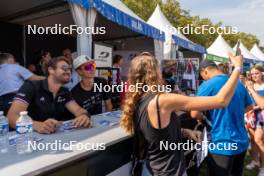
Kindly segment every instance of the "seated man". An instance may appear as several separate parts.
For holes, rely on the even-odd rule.
[[[11,128],[16,128],[16,122],[19,117],[19,112],[27,110],[29,115],[33,121],[33,129],[40,133],[45,133],[49,134],[55,132],[56,128],[60,121],[64,120],[63,113],[64,115],[65,106],[75,117],[73,124],[76,128],[83,127],[90,127],[90,119],[86,110],[80,107],[72,98],[70,93],[68,89],[61,87],[70,80],[70,68],[68,60],[64,57],[53,58],[49,63],[48,68],[48,75],[47,79],[39,81],[26,81],[20,89],[15,97],[7,116],[9,120]]]
[[[15,59],[13,55],[8,53],[0,53],[0,110],[4,111],[5,115],[6,114],[12,102],[14,97],[19,89],[21,87],[25,80],[38,80],[45,79],[45,77],[43,77],[35,75],[31,72],[25,68],[15,63]]]
[[[74,60],[73,64],[74,68],[82,79],[81,82],[76,85],[72,90],[72,95],[74,99],[81,106],[88,111],[91,115],[98,114],[102,113],[102,103],[104,99],[104,102],[106,107],[106,111],[111,111],[112,109],[112,105],[110,97],[111,97],[111,93],[109,92],[104,92],[104,89],[102,88],[102,91],[99,91],[95,86],[96,84],[99,88],[101,84],[102,87],[106,86],[107,85],[107,81],[103,78],[95,77],[96,66],[95,65],[95,61],[87,56],[83,55],[81,55]]]

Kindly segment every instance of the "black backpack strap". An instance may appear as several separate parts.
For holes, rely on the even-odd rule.
[[[158,122],[159,128],[161,128],[161,122],[160,115],[160,111],[159,102],[158,102],[160,94],[158,94],[156,100],[156,106],[157,110]]]

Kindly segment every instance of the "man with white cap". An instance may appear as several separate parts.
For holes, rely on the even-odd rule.
[[[81,80],[71,91],[73,97],[77,103],[89,112],[89,114],[93,115],[102,113],[102,104],[104,100],[106,111],[111,111],[112,109],[111,96],[111,92],[106,92],[103,88],[107,85],[107,81],[103,78],[95,77],[96,69],[96,65],[95,60],[90,58],[90,57],[85,55],[81,55],[76,58],[73,62],[73,64],[74,68],[82,79]],[[101,91],[100,89],[99,91],[98,87],[102,87]]]

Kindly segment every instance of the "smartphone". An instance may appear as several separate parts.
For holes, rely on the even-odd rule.
[[[240,41],[239,39],[237,44],[236,51],[236,56],[240,55],[241,53],[240,48],[239,50],[240,45]]]

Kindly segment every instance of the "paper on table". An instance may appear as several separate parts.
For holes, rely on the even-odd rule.
[[[108,120],[102,120],[98,122],[98,125],[103,126],[114,126],[119,124],[119,122],[112,122]]]

